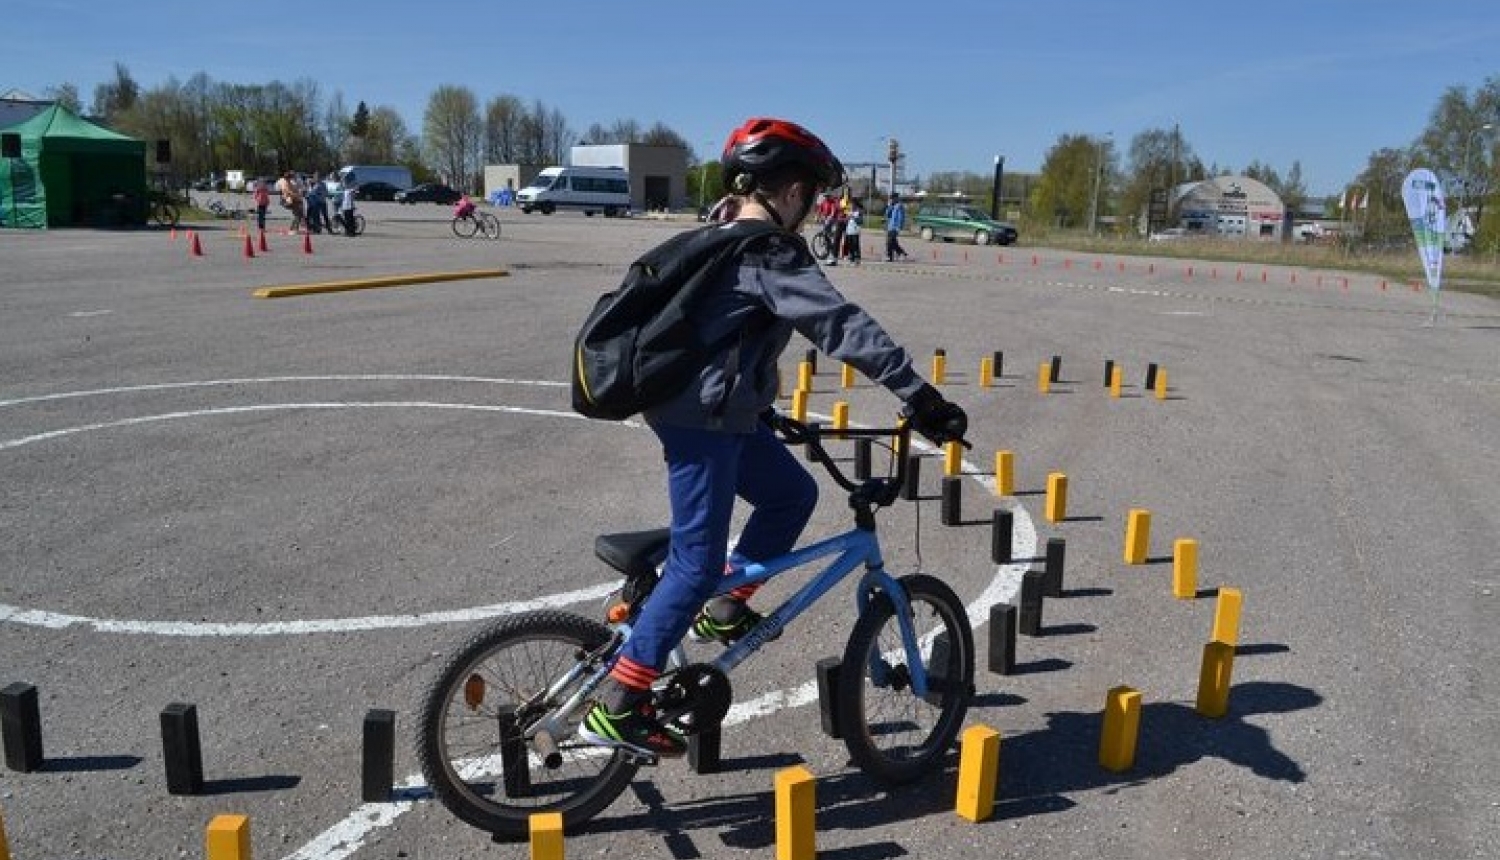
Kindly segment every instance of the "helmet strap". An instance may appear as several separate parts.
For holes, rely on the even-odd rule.
[[[762,208],[764,208],[774,222],[779,228],[786,229],[784,222],[779,212],[765,196],[760,190],[754,190],[751,195]]]

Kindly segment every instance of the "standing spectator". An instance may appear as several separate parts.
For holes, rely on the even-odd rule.
[[[854,199],[851,203],[846,222],[844,238],[844,252],[851,264],[858,265],[862,262],[862,252],[860,246],[861,231],[864,214],[858,201]]]
[[[317,233],[325,232],[332,233],[333,229],[329,215],[326,187],[322,180],[321,174],[315,173],[309,185],[306,198],[307,223],[309,231]]]
[[[340,198],[339,212],[346,236],[355,236],[355,197],[357,186],[351,175],[344,183]]]
[[[847,196],[841,199],[833,199],[833,211],[830,217],[828,233],[828,245],[831,258],[827,265],[835,266],[842,255],[845,234],[848,221],[848,200]]]
[[[886,247],[886,256],[887,262],[894,262],[898,256],[903,260],[909,259],[909,255],[899,243],[899,235],[904,227],[906,219],[906,211],[905,206],[898,193],[893,191],[885,211]]]
[[[276,188],[281,198],[281,205],[291,212],[292,224],[288,231],[288,235],[299,232],[302,227],[305,215],[305,203],[301,186],[291,171],[285,171],[276,184]]]
[[[252,198],[256,214],[258,229],[264,231],[266,223],[267,212],[270,204],[270,190],[266,182],[258,179],[252,181]]]

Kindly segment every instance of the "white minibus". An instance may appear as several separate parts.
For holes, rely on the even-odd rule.
[[[516,194],[517,205],[527,214],[535,210],[548,215],[561,208],[581,209],[588,217],[600,211],[607,217],[628,213],[631,203],[628,175],[622,167],[550,167],[541,171],[528,185]]]

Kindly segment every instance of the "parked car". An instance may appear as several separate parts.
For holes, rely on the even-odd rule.
[[[400,190],[393,185],[383,182],[373,181],[366,183],[360,183],[355,190],[355,200],[392,202]]]
[[[920,207],[913,220],[919,235],[926,241],[957,239],[971,241],[979,245],[1011,245],[1018,240],[1018,230],[1011,224],[991,219],[988,214],[975,207],[959,204],[926,204]]]
[[[400,203],[413,204],[420,202],[429,202],[446,205],[456,203],[462,196],[459,192],[448,186],[438,183],[423,183],[406,190],[398,192],[395,196],[395,200]]]

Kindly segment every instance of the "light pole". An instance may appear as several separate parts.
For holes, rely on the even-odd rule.
[[[1463,163],[1464,179],[1464,191],[1463,200],[1465,212],[1467,210],[1470,200],[1473,175],[1470,158],[1473,141],[1482,134],[1494,128],[1494,123],[1484,123],[1467,136]]]
[[[701,214],[706,206],[706,188],[708,159],[706,155],[700,158],[700,183],[699,210]],[[704,152],[712,152],[713,142],[711,141],[706,144],[707,148]]]
[[[1105,158],[1107,142],[1112,139],[1112,132],[1106,132],[1103,138],[1097,141],[1097,158],[1089,212],[1089,235],[1095,235],[1097,231],[1098,201],[1102,178],[1105,170]]]

